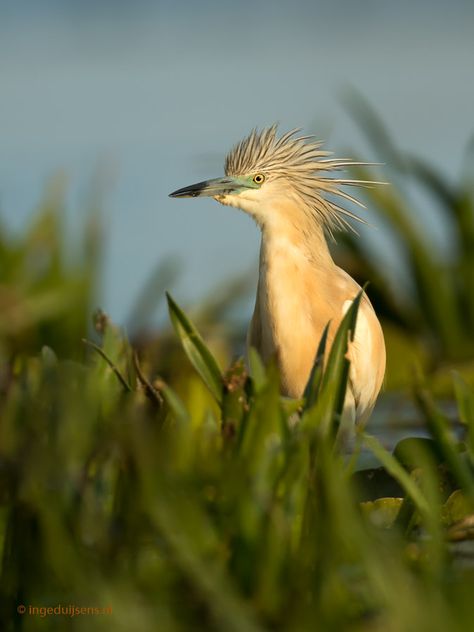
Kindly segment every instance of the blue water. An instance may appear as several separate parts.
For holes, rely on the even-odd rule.
[[[458,173],[464,147],[474,128],[474,11],[471,3],[405,2],[385,6],[369,0],[357,3],[337,1],[317,3],[301,0],[291,3],[241,2],[237,3],[121,2],[0,2],[0,210],[12,230],[19,231],[29,221],[48,177],[61,168],[69,175],[70,230],[77,230],[87,186],[98,167],[112,174],[105,203],[106,248],[101,303],[117,322],[124,320],[138,291],[157,262],[172,255],[183,261],[183,271],[174,292],[183,303],[196,300],[231,275],[248,270],[257,262],[258,232],[250,220],[242,213],[207,200],[171,200],[166,195],[178,187],[221,174],[225,152],[254,126],[280,121],[282,130],[299,126],[322,137],[341,154],[360,150],[369,159],[375,158],[340,104],[341,91],[351,85],[361,91],[381,113],[401,147],[425,156],[453,177]],[[383,233],[362,231],[372,251],[389,266],[396,267],[396,254],[385,245]],[[434,239],[443,244],[443,226],[433,223]]]

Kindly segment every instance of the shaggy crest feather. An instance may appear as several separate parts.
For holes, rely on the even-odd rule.
[[[337,196],[365,209],[365,205],[340,188],[347,186],[370,186],[379,182],[340,178],[324,177],[326,173],[340,170],[352,165],[369,165],[349,159],[328,158],[333,153],[322,149],[322,141],[306,142],[315,136],[296,136],[301,129],[294,129],[277,138],[277,123],[260,131],[255,129],[244,139],[235,145],[225,158],[225,173],[229,176],[241,176],[261,172],[269,179],[283,178],[289,181],[309,212],[323,223],[332,237],[334,229],[347,229],[357,232],[345,218],[349,217],[359,222],[366,224],[364,220],[324,195]]]

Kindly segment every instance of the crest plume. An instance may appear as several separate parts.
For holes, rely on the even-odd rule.
[[[340,188],[350,186],[369,186],[378,182],[342,178],[328,177],[327,173],[341,170],[352,165],[365,165],[369,164],[345,159],[329,158],[333,153],[322,149],[323,141],[315,141],[313,136],[297,136],[299,129],[294,129],[277,138],[277,124],[259,131],[255,129],[244,139],[235,145],[225,158],[225,173],[229,176],[240,176],[260,172],[272,179],[282,178],[287,180],[302,200],[306,208],[316,219],[321,221],[332,237],[333,229],[348,229],[356,232],[345,217],[349,217],[361,223],[368,223],[330,198],[336,196],[364,208],[364,204]]]

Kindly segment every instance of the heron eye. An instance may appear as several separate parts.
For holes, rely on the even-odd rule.
[[[253,178],[254,183],[258,184],[262,184],[265,180],[265,176],[262,174],[255,174]]]

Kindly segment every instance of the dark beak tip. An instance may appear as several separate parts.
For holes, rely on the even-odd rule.
[[[188,198],[200,196],[199,195],[202,188],[201,182],[197,185],[193,185],[176,190],[169,194],[169,197],[174,198]]]
[[[167,196],[171,198],[189,197],[189,193],[187,196],[186,192],[180,189],[177,190],[172,192]]]
[[[194,198],[203,196],[206,197],[214,197],[231,191],[232,180],[224,178],[220,178],[213,180],[209,180],[201,182],[176,190],[169,194],[169,197],[176,198]]]

